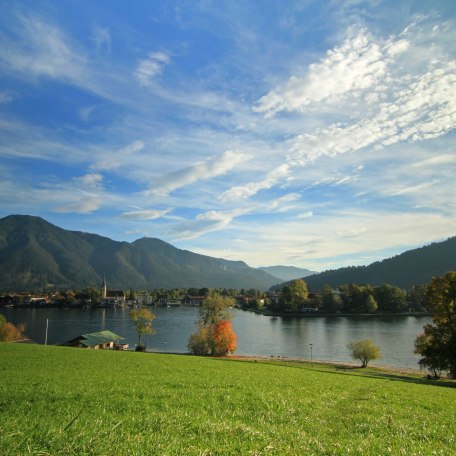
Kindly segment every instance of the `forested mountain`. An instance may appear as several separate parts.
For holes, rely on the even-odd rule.
[[[230,261],[206,256],[179,249],[163,241],[153,238],[143,238],[131,243],[119,242],[94,234],[64,230],[38,217],[13,215],[0,219],[0,290],[7,291],[51,288],[68,289],[79,289],[89,286],[99,287],[105,274],[109,287],[115,289],[139,289],[201,287],[252,288],[263,290],[267,289],[281,280],[263,271],[252,268],[240,261]]]
[[[326,283],[334,288],[340,285],[348,283],[378,285],[387,283],[401,288],[408,289],[415,285],[427,284],[435,276],[441,276],[449,271],[456,270],[456,237],[451,237],[445,241],[435,243],[403,253],[394,257],[373,263],[367,266],[349,267],[324,272],[306,277],[305,280],[311,290],[320,290]]]
[[[279,278],[284,281],[289,281],[294,279],[303,278],[316,273],[317,272],[306,269],[299,268],[292,266],[287,266],[277,265],[279,266],[260,267],[260,269],[274,276]]]

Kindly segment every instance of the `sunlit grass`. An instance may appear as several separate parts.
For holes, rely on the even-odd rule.
[[[266,363],[172,355],[101,351],[26,345],[0,344],[0,454],[80,455],[223,454],[373,454],[445,454],[454,454],[456,429],[456,389],[430,384],[418,384],[414,378],[382,378],[373,370],[336,371],[335,367],[292,363]]]

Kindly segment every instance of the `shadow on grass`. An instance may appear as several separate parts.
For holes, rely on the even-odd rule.
[[[336,375],[353,376],[369,378],[384,379],[392,381],[399,381],[409,383],[419,384],[451,388],[456,388],[456,381],[443,379],[430,379],[416,375],[403,373],[391,372],[377,368],[362,368],[358,366],[353,366],[337,364],[323,363],[313,362],[313,368],[310,362],[302,362],[294,360],[257,359],[244,358],[215,357],[212,359],[228,362],[237,362],[253,364],[259,364],[275,366],[279,366],[287,368],[308,369],[317,372]]]

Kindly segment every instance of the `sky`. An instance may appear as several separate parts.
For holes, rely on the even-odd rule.
[[[145,236],[159,238],[177,247],[210,256],[244,261],[251,266],[290,265],[319,271],[351,265],[365,265],[456,234],[456,10],[454,0],[429,2],[401,0],[255,1],[251,0],[197,1],[42,1],[2,0],[0,8],[0,218],[12,214],[37,215],[65,229],[90,232],[128,243]]]

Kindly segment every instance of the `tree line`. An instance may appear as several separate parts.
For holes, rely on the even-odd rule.
[[[287,284],[263,305],[274,312],[297,313],[312,311],[322,311],[328,313],[373,313],[377,312],[390,313],[399,313],[411,311],[418,312],[426,311],[425,298],[425,286],[416,286],[407,291],[393,285],[383,284],[378,286],[351,284],[340,285],[336,290],[326,284],[320,292],[310,292],[305,281],[301,279],[296,279]]]

